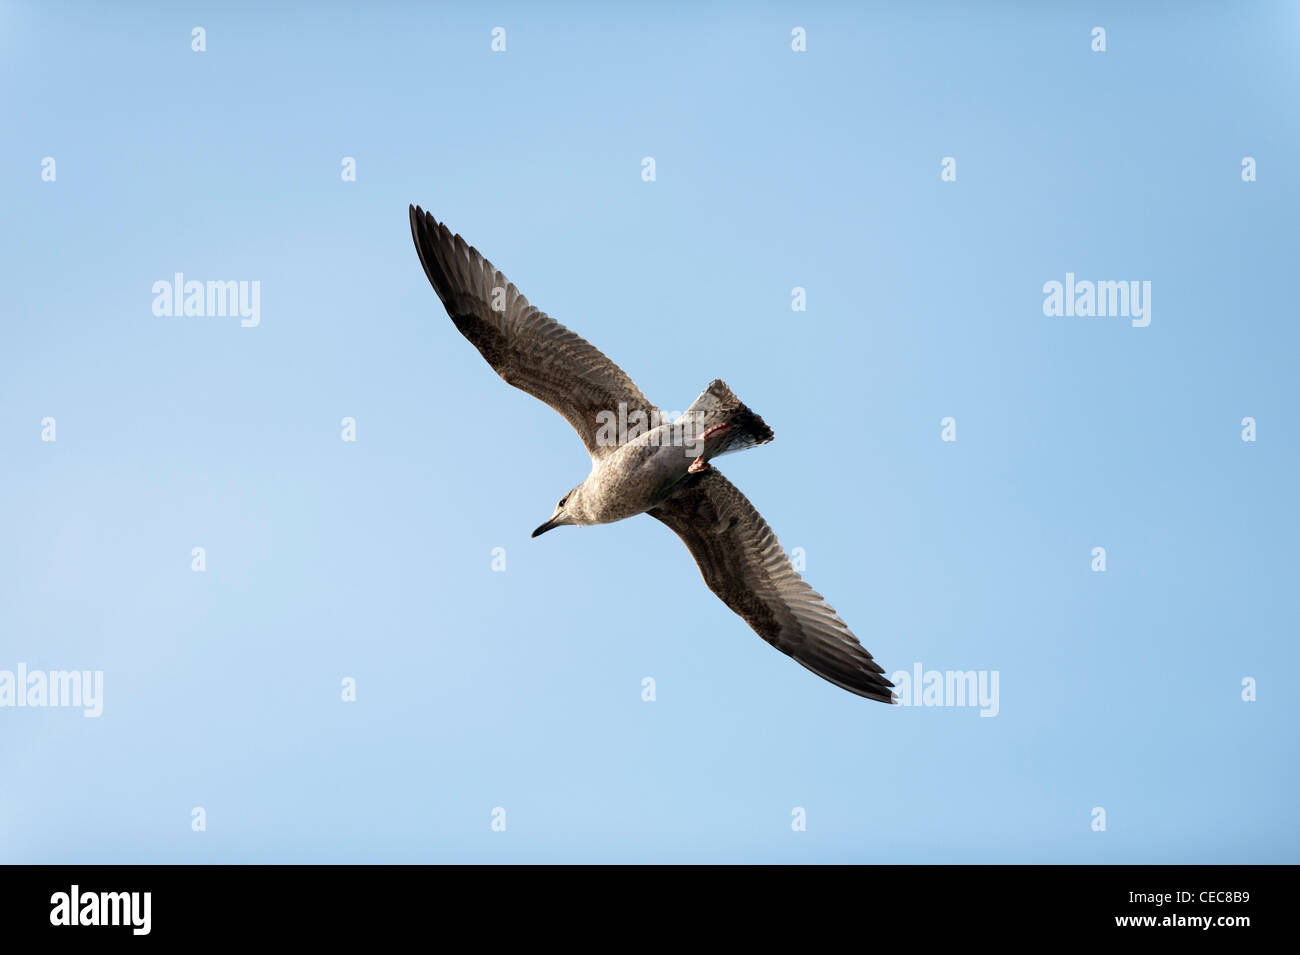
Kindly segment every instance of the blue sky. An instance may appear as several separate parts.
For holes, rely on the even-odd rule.
[[[102,670],[103,715],[66,708],[0,708],[0,859],[18,862],[450,861],[1297,862],[1296,421],[1297,4],[1130,4],[717,6],[665,4],[614,11],[581,4],[543,14],[527,5],[174,5],[0,5],[0,211],[0,668]],[[680,541],[651,518],[527,538],[589,466],[581,444],[557,414],[500,382],[442,312],[409,240],[407,203],[420,203],[472,242],[538,305],[610,354],[662,408],[680,409],[720,376],[776,430],[776,442],[720,461],[885,669],[997,672],[998,715],[967,706],[883,707],[836,689],[769,648],[706,589]],[[1070,273],[1092,281],[1150,281],[1152,322],[1043,315],[1044,284]],[[191,279],[260,282],[260,320],[154,315],[152,285],[179,272]]]

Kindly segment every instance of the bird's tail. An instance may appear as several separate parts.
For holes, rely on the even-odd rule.
[[[701,454],[706,459],[767,443],[774,439],[774,433],[761,418],[743,403],[721,379],[712,381],[683,415],[696,436],[704,442],[704,448]]]

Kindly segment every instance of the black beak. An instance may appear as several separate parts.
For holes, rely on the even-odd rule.
[[[560,525],[559,525],[554,518],[544,523],[534,530],[530,536],[530,539],[535,538]]]

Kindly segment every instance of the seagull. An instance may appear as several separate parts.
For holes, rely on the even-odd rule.
[[[467,242],[418,206],[409,207],[412,236],[424,271],[455,326],[504,381],[539,399],[563,416],[580,436],[592,460],[589,476],[559,499],[550,518],[531,533],[534,538],[556,527],[605,524],[645,513],[669,527],[682,539],[710,589],[763,639],[828,682],[867,699],[894,704],[893,684],[835,611],[793,568],[773,531],[749,500],[710,463],[713,458],[771,442],[774,432],[720,380],[712,381],[681,417],[670,422],[643,394],[627,374],[594,346],[529,303],[508,279]]]

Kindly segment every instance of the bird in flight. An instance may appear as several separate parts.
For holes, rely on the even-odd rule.
[[[770,527],[744,495],[709,463],[714,457],[771,442],[774,432],[720,380],[713,381],[679,419],[667,421],[622,369],[591,344],[536,308],[479,252],[418,206],[409,207],[412,234],[424,271],[459,332],[472,343],[504,381],[541,400],[564,417],[580,436],[592,459],[591,475],[560,498],[551,517],[533,532],[533,538],[559,526],[603,524],[646,513],[669,527],[684,541],[710,589],[763,639],[823,679],[862,697],[888,703],[895,702],[883,670],[826,601],[793,568]]]

